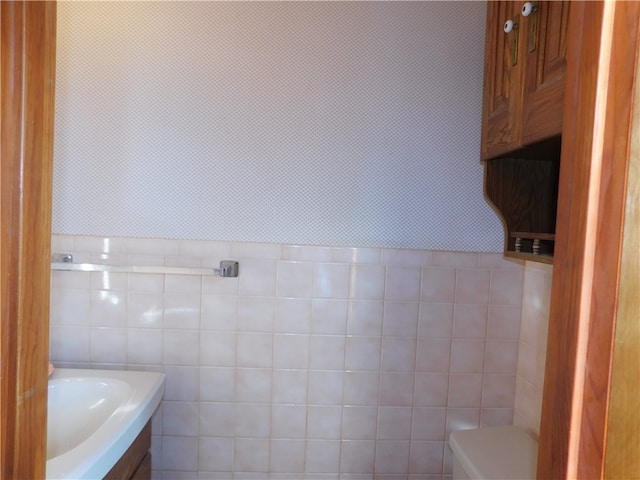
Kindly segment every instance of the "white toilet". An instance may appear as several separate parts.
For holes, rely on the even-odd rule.
[[[502,426],[475,429],[454,431],[450,436],[449,445],[453,453],[453,480],[471,479],[476,480],[534,480],[536,476],[537,453],[538,447],[537,441],[522,429],[514,426]]]

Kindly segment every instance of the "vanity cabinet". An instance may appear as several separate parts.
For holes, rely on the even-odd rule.
[[[487,13],[481,149],[481,158],[485,163],[485,195],[500,215],[505,227],[505,255],[552,263],[554,242],[560,158],[570,1],[515,2],[509,1],[487,1]]]
[[[151,455],[150,451],[151,443],[151,421],[149,421],[136,438],[128,449],[104,478],[104,480],[151,480]]]

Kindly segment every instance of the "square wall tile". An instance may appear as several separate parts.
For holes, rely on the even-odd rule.
[[[418,337],[451,337],[453,332],[454,304],[450,303],[421,303],[419,313]]]
[[[100,327],[93,327],[90,333],[90,361],[94,363],[125,363],[127,356],[127,340],[126,329],[122,328]]]
[[[273,473],[294,472],[304,472],[305,450],[306,445],[304,440],[290,439],[272,439],[270,443],[270,465],[269,472]]]
[[[200,401],[207,402],[234,402],[236,399],[236,372],[234,367],[213,368],[205,367],[200,367],[198,373]]]
[[[230,438],[225,438],[201,436],[198,442],[198,470],[203,471],[212,471],[231,472],[234,464],[234,441]]]
[[[340,441],[334,440],[307,440],[306,444],[305,461],[305,471],[311,473],[337,473],[340,463]]]
[[[382,474],[405,474],[408,470],[410,446],[410,442],[401,440],[381,440],[377,442],[375,456],[375,472]]]
[[[510,408],[514,405],[515,391],[515,375],[508,375],[488,374],[484,376],[482,391],[482,407],[497,408]]]
[[[307,434],[307,408],[302,405],[272,405],[271,416],[272,425],[271,428],[271,438],[294,439],[304,439]]]
[[[186,436],[197,436],[198,432],[198,425],[199,407],[197,402],[177,402],[167,401],[163,403],[163,425],[162,429],[163,435]]]
[[[198,330],[165,330],[163,340],[163,363],[166,365],[184,365],[196,367],[199,365],[199,355],[200,339]]]
[[[394,301],[385,301],[384,309],[383,328],[383,334],[397,336],[415,337],[417,331],[419,312],[419,303],[411,301],[404,302]]]
[[[281,369],[306,369],[309,363],[310,341],[309,335],[305,334],[280,334],[278,333],[274,335],[273,360],[273,367]]]
[[[152,328],[127,328],[126,333],[127,337],[126,351],[127,349],[127,362],[131,364],[161,364],[163,357],[163,330]]]
[[[237,288],[240,295],[245,296],[274,296],[276,292],[277,270],[277,261],[270,259],[252,259],[242,263],[240,267],[241,272],[238,278],[238,284]],[[227,281],[232,279],[221,279]]]
[[[419,474],[419,478],[425,478],[424,474],[432,474],[438,476],[443,470],[444,451],[448,448],[446,442],[438,441],[416,441],[411,443],[411,447],[409,463],[409,472],[413,474]]]
[[[344,336],[336,335],[312,335],[309,340],[309,368],[315,370],[343,370],[345,363],[345,356],[346,340]]]
[[[116,290],[90,290],[90,322],[92,326],[99,327],[125,327],[127,323],[127,297],[126,290],[122,291]]]
[[[411,440],[427,441],[425,440],[438,441],[443,441],[446,425],[446,408],[415,408],[413,412],[411,435]]]
[[[417,302],[420,298],[420,290],[421,268],[418,267],[388,266],[386,274],[385,299],[399,301],[412,301]]]
[[[455,268],[445,267],[425,267],[422,272],[421,293],[421,301],[428,303],[434,302],[437,303],[453,303],[455,294],[456,282]]]
[[[200,352],[199,363],[200,366],[234,366],[236,362],[236,332],[213,331],[201,330],[200,337],[199,354]]]
[[[414,376],[413,372],[409,373],[401,372],[383,372],[380,376],[380,389],[379,406],[411,406],[413,398]]]
[[[340,473],[349,473],[360,474],[362,479],[367,478],[365,474],[373,474],[374,470],[375,452],[375,442],[371,440],[343,440],[341,444],[340,469]],[[357,477],[345,477],[341,476],[341,478],[352,478],[356,480]]]
[[[272,367],[273,345],[273,335],[268,333],[251,333],[239,332],[237,335],[237,365],[240,367]]]
[[[323,298],[344,299],[348,298],[349,292],[349,265],[338,263],[315,263],[313,270],[313,297],[318,298]]]
[[[280,333],[310,333],[312,306],[311,299],[283,298],[279,297],[277,300],[276,311],[276,317],[274,323],[274,331]]]
[[[415,373],[415,379],[414,396],[413,405],[417,407],[445,407],[447,403],[449,384],[449,373]]]
[[[348,405],[343,407],[342,438],[346,440],[372,440],[376,438],[377,426],[378,406],[350,406]]]
[[[333,439],[337,440],[341,438],[342,423],[343,417],[343,409],[342,405],[336,405],[322,406],[310,405],[307,410],[307,434],[309,438],[320,439]]]
[[[351,300],[348,305],[347,334],[351,335],[370,336],[376,336],[381,335],[384,310],[384,305],[383,301],[369,300]]]
[[[234,403],[215,403],[199,402],[198,429],[199,436],[212,437],[234,437],[235,433],[236,417],[236,408]]]
[[[350,336],[346,338],[345,368],[351,371],[378,371],[380,367],[382,348],[381,338],[377,337],[362,337]]]
[[[307,403],[307,389],[309,372],[305,370],[273,370],[272,391],[272,403],[277,404],[303,404]]]
[[[351,266],[350,275],[350,281],[349,294],[351,299],[370,300],[383,299],[385,290],[385,267],[380,265],[357,264]]]
[[[168,471],[196,471],[198,464],[198,437],[169,436],[165,435],[162,442],[162,469]]]
[[[237,327],[238,331],[255,332],[272,332],[274,321],[276,305],[275,298],[269,297],[239,297],[238,301],[237,320]]]
[[[346,300],[324,299],[314,299],[312,302],[312,311],[310,327],[311,333],[320,334],[325,334],[344,335],[346,331],[348,304]]]
[[[481,340],[454,339],[452,342],[451,363],[451,373],[483,373],[483,364],[485,349],[485,342]]]
[[[482,339],[486,338],[487,318],[488,309],[486,304],[456,304],[454,308],[454,315],[453,334],[454,338],[463,339]]]
[[[159,293],[155,293],[129,292],[127,302],[127,327],[132,328],[162,328],[164,325],[164,296]]]
[[[236,371],[236,398],[237,402],[268,403],[271,401],[272,384],[272,377],[271,370],[267,368],[238,368]]]
[[[303,298],[308,298],[312,297],[313,287],[313,264],[308,262],[290,262],[282,261],[278,263],[276,295],[280,297]]]
[[[416,371],[422,373],[426,373],[449,372],[450,368],[451,338],[419,338],[417,341],[416,366]]]
[[[198,367],[184,366],[165,366],[163,369],[166,376],[165,382],[165,391],[164,400],[185,401],[199,401],[199,371]]]
[[[463,268],[456,269],[456,276],[455,299],[456,303],[471,304],[487,304],[489,300],[489,290],[491,274],[490,270]]]
[[[386,337],[382,339],[382,354],[381,367],[382,371],[410,372],[414,372],[415,368],[416,350],[416,339],[414,335],[413,337]]]
[[[236,403],[236,429],[235,433],[236,441],[236,445],[239,437],[256,438],[254,439],[269,437],[271,433],[271,408],[269,405]],[[268,444],[265,446],[268,448]]]
[[[314,405],[340,405],[343,403],[344,391],[343,386],[344,376],[344,372],[340,371],[309,371],[308,396],[308,403]]]
[[[380,406],[378,412],[377,439],[390,440],[411,440],[412,416],[413,412],[411,407],[388,407]]]
[[[482,394],[483,376],[480,374],[451,374],[449,384],[448,407],[457,408],[463,407],[472,408],[479,406]]]
[[[233,458],[234,460],[233,472],[262,472],[262,479],[269,470],[270,450],[270,440],[267,438],[236,438]]]
[[[518,269],[492,269],[491,274],[490,299],[490,304],[497,304],[520,305],[522,302],[523,288],[523,271]]]

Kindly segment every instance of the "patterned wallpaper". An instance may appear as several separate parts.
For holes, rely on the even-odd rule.
[[[231,2],[60,2],[58,8],[58,53],[53,225],[53,233],[153,238],[291,243],[296,244],[498,252],[504,244],[499,219],[483,199],[479,150],[485,2]]]

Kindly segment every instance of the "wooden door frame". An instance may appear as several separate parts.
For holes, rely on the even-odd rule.
[[[46,422],[48,375],[51,212],[55,60],[56,2],[1,1],[1,159],[0,312],[0,479],[38,479],[46,477]]]
[[[597,479],[604,476],[607,439],[607,424],[620,274],[632,117],[633,94],[636,82],[636,64],[640,47],[638,24],[640,20],[640,5],[636,2],[573,2],[569,31],[569,46],[555,252],[549,331],[538,462],[538,479],[575,478]]]

